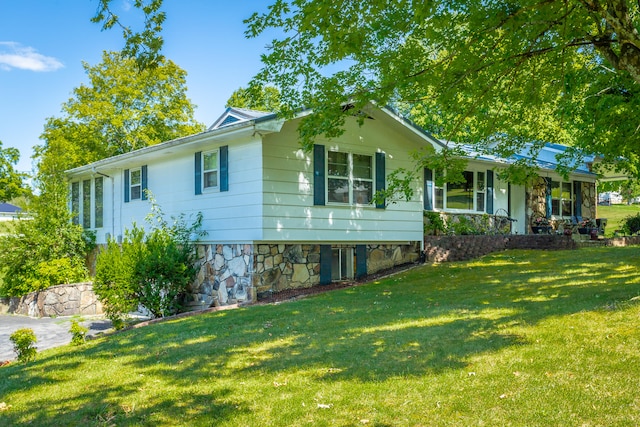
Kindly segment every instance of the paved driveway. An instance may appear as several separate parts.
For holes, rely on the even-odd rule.
[[[32,328],[37,338],[36,346],[39,351],[46,349],[68,344],[71,340],[71,335],[69,331],[73,317],[65,317],[51,318],[47,317],[39,318],[33,318],[25,316],[13,315],[0,315],[0,362],[15,359],[17,356],[13,349],[13,344],[10,340],[10,335],[15,331],[22,328]],[[111,328],[111,322],[101,317],[82,316],[86,320],[80,323],[89,329],[88,335],[93,335]]]

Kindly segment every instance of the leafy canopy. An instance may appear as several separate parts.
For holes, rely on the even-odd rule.
[[[280,110],[280,94],[278,90],[271,86],[259,86],[252,88],[244,88],[242,87],[234,91],[226,103],[226,107],[230,107],[243,108],[261,111],[272,112],[276,112]]]
[[[442,139],[473,144],[478,149],[506,156],[527,148],[534,156],[546,140],[575,146],[574,157],[584,152],[601,154],[605,163],[613,164],[618,169],[638,176],[640,157],[638,85],[640,81],[640,12],[638,3],[627,0],[567,0],[560,2],[542,0],[488,1],[484,0],[388,1],[376,0],[357,2],[349,0],[275,0],[266,13],[252,15],[247,21],[247,37],[257,37],[273,28],[284,34],[272,42],[263,59],[264,66],[249,87],[273,85],[281,92],[283,115],[292,116],[301,105],[315,112],[305,117],[299,130],[302,144],[308,150],[317,135],[337,136],[348,112],[336,106],[348,103],[359,109],[373,101],[382,105],[394,104],[406,115]],[[125,30],[125,53],[146,64],[146,48],[158,55],[161,47],[162,0],[138,1],[134,4],[145,13],[145,37]],[[113,0],[101,0],[102,8],[94,19],[108,29],[119,22],[116,16],[104,12]],[[565,163],[569,169],[572,163],[568,157]]]
[[[40,162],[40,169],[47,171],[53,170],[62,171],[105,158],[202,131],[205,127],[193,120],[194,107],[186,96],[186,72],[171,61],[161,61],[156,67],[138,71],[134,60],[114,52],[103,52],[102,63],[92,66],[84,62],[84,67],[89,79],[89,85],[82,84],[73,90],[73,96],[62,107],[63,116],[48,118],[42,138],[46,143],[36,148],[36,156]]]
[[[264,67],[255,78],[255,84],[273,84],[281,91],[285,113],[291,114],[302,104],[317,113],[306,117],[300,130],[303,145],[308,146],[318,134],[335,135],[337,125],[344,121],[344,112],[334,106],[350,102],[358,109],[372,101],[383,105],[395,103],[403,113],[442,139],[474,144],[478,148],[507,155],[533,145],[534,152],[546,141],[565,143],[587,151],[602,153],[609,162],[626,159],[621,166],[635,174],[638,170],[640,143],[637,133],[640,120],[633,112],[638,110],[638,84],[640,80],[640,45],[638,3],[629,1],[569,0],[562,2],[539,0],[521,0],[506,2],[478,0],[445,0],[426,2],[404,0],[355,2],[343,0],[329,2],[318,0],[275,0],[267,13],[254,15],[247,20],[249,37],[257,37],[273,27],[285,33],[273,42],[263,59]]]
[[[27,178],[27,174],[17,171],[14,166],[19,162],[20,154],[16,148],[9,147],[4,149],[2,147],[2,143],[0,140],[0,202],[5,202],[21,196],[27,195],[29,192],[23,181]]]

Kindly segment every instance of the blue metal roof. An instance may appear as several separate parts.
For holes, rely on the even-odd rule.
[[[461,149],[470,158],[500,163],[510,164],[520,160],[525,160],[538,167],[543,169],[556,170],[560,164],[559,157],[566,155],[570,147],[554,143],[546,143],[541,147],[536,147],[532,144],[528,144],[519,152],[508,158],[504,158],[478,151],[475,147],[468,144],[462,144],[450,143]],[[588,155],[583,158],[584,161],[579,163],[575,160],[570,160],[568,166],[572,168],[575,172],[593,175],[597,175],[590,170],[589,165],[594,159],[593,155]],[[531,151],[537,151],[535,158],[532,156]]]

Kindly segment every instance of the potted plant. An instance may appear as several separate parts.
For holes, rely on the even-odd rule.
[[[545,234],[549,233],[551,229],[550,222],[548,218],[543,216],[537,216],[532,218],[531,227],[533,234]]]
[[[579,234],[583,234],[584,235],[589,234],[594,225],[592,220],[587,218],[585,218],[578,222],[578,230]]]

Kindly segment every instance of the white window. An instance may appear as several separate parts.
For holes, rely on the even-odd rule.
[[[463,182],[449,183],[445,183],[442,187],[434,185],[434,208],[439,209],[485,212],[486,206],[486,173],[479,171],[464,171],[462,174],[463,178]]]
[[[142,193],[142,178],[141,168],[135,169],[130,169],[130,200],[137,200],[141,199]]]
[[[73,224],[79,225],[80,205],[80,182],[73,182],[71,185],[71,202],[72,220]]]
[[[94,214],[95,228],[103,228],[103,195],[104,191],[103,178],[98,176],[94,181],[94,185],[95,189],[94,194],[95,199],[94,204]]]
[[[337,281],[351,279],[354,277],[354,256],[353,248],[332,248],[332,260],[331,275],[332,281]]]
[[[73,224],[82,225],[84,229],[95,228],[103,228],[103,177],[97,177],[92,180],[90,179],[71,183],[71,202],[72,220]]]
[[[203,189],[214,188],[218,187],[218,173],[219,169],[218,154],[218,150],[214,151],[208,152],[203,153],[202,169]]]
[[[327,165],[327,201],[331,203],[354,204],[370,204],[373,197],[373,186],[374,188],[373,175],[374,168],[373,161],[373,156],[332,151],[329,151]]]
[[[83,228],[91,228],[91,189],[92,185],[91,180],[84,180],[82,183],[82,224]]]
[[[561,182],[551,180],[551,197],[552,207],[551,211],[552,215],[566,217],[572,217],[573,196],[572,191],[572,186],[570,182]]]

